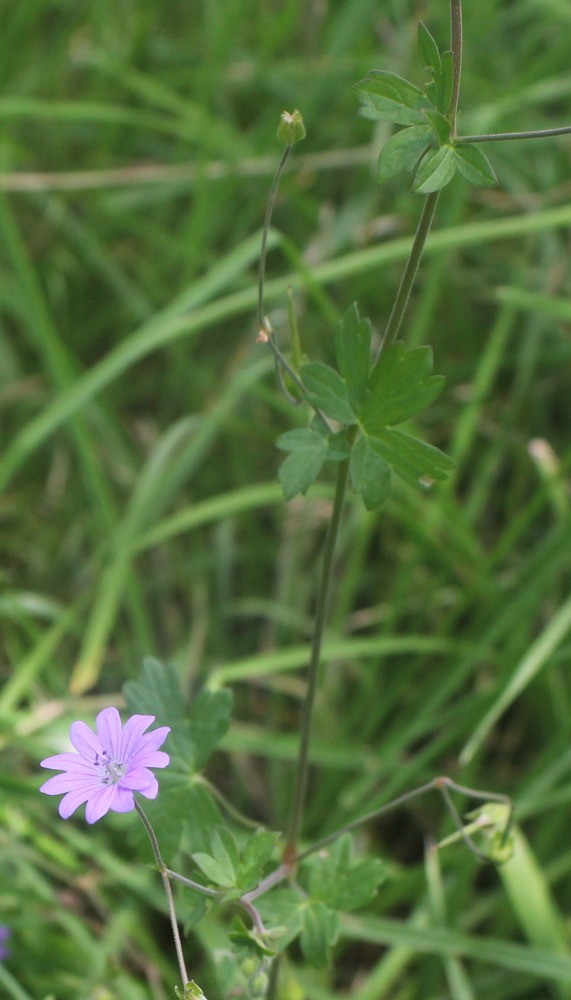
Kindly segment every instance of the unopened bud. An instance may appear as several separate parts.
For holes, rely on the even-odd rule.
[[[305,137],[306,131],[301,113],[297,109],[292,113],[285,111],[282,113],[277,133],[278,139],[286,145],[292,145],[301,140]]]

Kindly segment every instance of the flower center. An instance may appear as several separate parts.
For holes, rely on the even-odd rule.
[[[99,770],[101,780],[104,785],[117,784],[126,772],[127,768],[123,762],[112,760],[108,755],[106,751],[102,756],[96,754],[95,763]]]

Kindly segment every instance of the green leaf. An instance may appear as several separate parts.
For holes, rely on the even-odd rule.
[[[426,110],[424,113],[430,124],[440,147],[450,143],[451,129],[451,123],[445,116],[438,111],[434,110]]]
[[[264,867],[270,860],[280,837],[279,833],[259,829],[249,838],[243,851],[240,862],[240,881],[244,878],[249,878],[253,873],[261,875]]]
[[[418,54],[421,67],[432,69],[436,81],[441,76],[441,59],[438,47],[435,40],[430,32],[422,22],[418,23]]]
[[[194,770],[194,746],[185,712],[185,705],[176,670],[171,664],[164,664],[154,658],[148,657],[143,660],[142,668],[137,679],[126,682],[122,687],[129,713],[154,715],[157,723],[162,726],[167,725],[171,727],[166,748],[171,756],[171,766],[180,767],[188,772]]]
[[[425,124],[421,109],[433,106],[426,96],[416,87],[395,74],[383,71],[372,71],[367,78],[356,84],[354,88],[361,105],[360,114],[365,117],[378,120],[388,120],[397,124],[410,125]]]
[[[377,183],[381,183],[392,178],[404,170],[411,171],[421,156],[433,140],[433,130],[429,124],[411,126],[396,133],[384,145],[379,156],[377,172]]]
[[[202,852],[196,852],[192,856],[195,863],[203,872],[211,882],[224,888],[233,888],[235,885],[235,877],[222,865],[210,855]]]
[[[357,304],[353,302],[335,329],[335,339],[336,357],[339,371],[346,384],[349,401],[353,406],[358,407],[365,393],[370,365],[371,345],[371,331],[369,319],[360,319]]]
[[[413,186],[413,192],[420,194],[427,194],[440,190],[448,184],[454,175],[456,168],[456,162],[454,154],[454,149],[450,146],[445,145],[436,150],[429,150],[421,161]]]
[[[325,854],[315,858],[311,864],[309,883],[309,894],[313,900],[318,900],[334,910],[347,911],[358,909],[368,904],[374,897],[378,887],[386,876],[386,869],[380,859],[364,859],[354,862],[352,858],[352,838],[347,834],[338,839]]]
[[[325,457],[325,461],[339,462],[349,458],[352,450],[347,438],[347,431],[344,429],[328,437],[328,445]]]
[[[375,451],[366,435],[362,435],[355,444],[352,450],[350,466],[351,479],[354,491],[362,494],[365,505],[368,510],[378,509],[390,494],[391,480],[390,468],[386,461]]]
[[[396,428],[385,428],[369,439],[372,448],[393,467],[396,473],[407,482],[416,486],[429,486],[431,480],[436,481],[445,479],[454,466],[453,461],[445,454],[438,449]]]
[[[312,902],[305,908],[303,916],[303,928],[301,933],[300,942],[303,953],[308,962],[315,967],[324,968],[330,964],[330,950],[337,940],[339,929],[339,920],[337,915],[321,902]]]
[[[233,700],[232,692],[226,689],[214,691],[203,689],[192,701],[190,713],[190,728],[195,749],[195,760],[194,765],[196,770],[201,770],[214,749],[224,736],[229,726]]]
[[[189,852],[199,851],[208,852],[210,846],[212,829],[222,823],[222,818],[219,810],[210,792],[202,782],[195,780],[188,789],[182,792],[179,789],[179,798],[184,806],[184,833]]]
[[[301,368],[301,377],[311,403],[322,411],[328,416],[342,423],[350,425],[356,423],[356,418],[349,401],[347,384],[340,374],[329,366],[321,362],[310,362]]]
[[[416,348],[405,353],[403,342],[397,342],[381,353],[369,378],[369,387],[360,415],[361,422],[366,431],[373,435],[388,425],[398,424],[420,412],[430,405],[443,389],[444,377],[430,375],[433,365],[432,349],[428,346]]]
[[[483,152],[476,145],[459,143],[454,148],[457,168],[460,174],[470,183],[481,186],[493,186],[498,183],[495,173],[489,161]]]
[[[279,437],[276,442],[277,446],[283,450],[291,450],[291,454],[287,457],[280,467],[278,474],[286,500],[290,500],[299,493],[305,493],[318,474],[325,459],[328,445],[327,440],[323,435],[308,428],[288,431]]]

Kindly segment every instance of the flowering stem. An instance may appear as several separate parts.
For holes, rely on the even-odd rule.
[[[286,862],[294,853],[300,830],[307,784],[309,762],[308,758],[314,706],[320,662],[322,640],[327,611],[333,559],[346,490],[349,467],[349,459],[339,463],[333,508],[326,535],[321,580],[318,594],[306,693],[302,710],[299,751],[295,786],[284,854]]]
[[[153,829],[140,804],[135,800],[135,807],[144,825],[150,840],[157,866],[161,874],[167,900],[171,925],[183,989],[189,980],[185,964],[177,921],[169,875],[161,855],[157,839]]]

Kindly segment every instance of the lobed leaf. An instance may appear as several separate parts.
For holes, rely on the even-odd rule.
[[[229,726],[233,700],[232,691],[225,689],[213,691],[204,688],[192,701],[190,712],[190,729],[195,750],[195,756],[194,765],[196,770],[201,770],[215,748],[224,736]]]
[[[377,173],[377,184],[385,182],[404,170],[411,171],[415,166],[420,157],[426,150],[433,140],[433,130],[429,124],[413,125],[398,132],[387,141],[381,150],[378,162]]]
[[[386,876],[385,865],[378,859],[363,859],[353,862],[351,837],[347,834],[338,839],[329,849],[326,854],[318,857],[312,862],[309,881],[309,892],[312,900],[318,900],[334,910],[349,911],[363,907],[373,899],[379,886]]]
[[[326,968],[330,963],[330,952],[337,939],[339,931],[339,920],[338,915],[327,907],[323,902],[312,902],[305,907],[303,914],[303,926],[300,938],[300,942],[303,953],[309,963],[318,968]]]
[[[450,143],[451,131],[451,122],[442,114],[439,111],[427,109],[424,113],[437,139],[439,147]]]
[[[455,465],[447,455],[436,448],[396,428],[385,428],[369,439],[371,445],[380,456],[391,465],[400,477],[412,485],[430,485],[431,480],[444,480]]]
[[[371,71],[368,77],[356,84],[354,89],[361,104],[360,114],[367,118],[392,121],[397,124],[414,125],[425,123],[421,109],[434,107],[421,90],[395,74],[384,71]]]
[[[310,362],[301,368],[301,377],[311,403],[333,419],[348,425],[356,423],[356,417],[349,400],[348,388],[347,384],[340,374],[329,366],[321,362]]]
[[[366,435],[362,435],[353,446],[350,464],[351,479],[354,491],[362,494],[365,505],[368,510],[374,510],[381,506],[390,493],[391,483],[391,472],[388,463],[372,446],[369,439]]]
[[[400,423],[428,407],[442,391],[444,380],[443,376],[431,376],[433,364],[432,349],[428,346],[416,348],[405,353],[403,342],[397,342],[381,353],[371,373],[367,394],[360,412],[361,422],[366,432],[373,435],[387,426]]]
[[[315,431],[307,428],[287,432],[279,437],[276,443],[283,450],[290,450],[291,454],[287,457],[280,467],[278,474],[286,500],[290,500],[299,493],[304,494],[317,476],[324,462],[328,447],[327,438]]]
[[[339,371],[346,384],[348,397],[352,406],[358,408],[366,390],[370,365],[371,347],[371,331],[369,319],[360,319],[357,304],[353,303],[345,313],[335,329],[335,339],[336,357]]]

